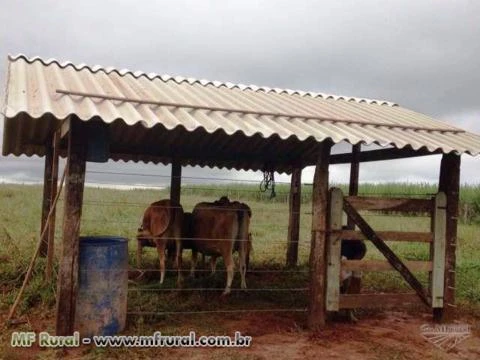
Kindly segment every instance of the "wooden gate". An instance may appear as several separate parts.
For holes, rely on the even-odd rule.
[[[327,270],[326,311],[337,311],[341,309],[396,306],[422,303],[434,309],[442,309],[444,305],[445,249],[446,245],[446,196],[442,191],[430,199],[390,198],[352,196],[344,197],[342,191],[337,188],[331,188],[329,198],[328,215]],[[406,293],[340,294],[340,278],[341,270],[358,271],[386,271],[397,270],[414,291]],[[416,213],[429,213],[431,218],[431,232],[375,231],[361,215],[359,211],[382,211],[411,214]],[[341,240],[369,240],[385,257],[387,261],[371,260],[341,260]],[[391,250],[385,241],[394,241],[430,243],[430,261],[403,261]],[[429,272],[429,283],[426,289],[412,272]],[[358,227],[359,231],[351,230],[345,230],[343,226],[343,212]]]

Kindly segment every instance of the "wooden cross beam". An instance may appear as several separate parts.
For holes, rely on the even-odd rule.
[[[395,268],[407,282],[416,292],[423,302],[430,308],[431,302],[425,290],[422,285],[418,280],[405,265],[371,227],[363,218],[353,206],[349,203],[347,199],[344,199],[343,208],[348,217],[352,219],[361,231],[375,246],[386,258],[393,268]]]

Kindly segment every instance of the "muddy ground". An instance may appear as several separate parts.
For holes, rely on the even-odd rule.
[[[253,336],[251,348],[233,349],[132,349],[96,349],[92,346],[85,346],[65,352],[61,350],[41,349],[35,346],[28,349],[11,348],[8,343],[12,331],[29,329],[38,332],[53,328],[53,319],[47,315],[38,314],[27,317],[28,323],[15,328],[3,328],[2,333],[2,350],[0,357],[6,359],[47,359],[51,358],[92,359],[108,358],[129,359],[137,358],[200,359],[351,359],[359,360],[384,359],[410,360],[417,359],[435,360],[450,359],[480,359],[480,335],[478,318],[461,317],[453,323],[472,325],[471,336],[447,351],[437,347],[422,336],[421,325],[431,324],[431,315],[427,313],[397,312],[385,311],[361,315],[355,324],[338,320],[323,330],[314,332],[304,329],[303,314],[280,315],[276,314],[249,314],[229,316],[229,320],[219,317],[212,322],[222,321],[222,333],[232,336],[236,330],[245,335]],[[198,319],[191,318],[182,320],[181,327],[187,335],[189,329],[195,329]],[[159,321],[157,329],[162,331],[162,323]],[[207,335],[215,333],[213,328]]]

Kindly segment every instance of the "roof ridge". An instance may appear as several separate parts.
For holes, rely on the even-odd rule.
[[[54,63],[61,68],[65,68],[71,66],[77,71],[85,69],[92,73],[96,73],[101,71],[107,74],[115,72],[120,76],[132,75],[135,78],[145,77],[150,80],[159,79],[164,82],[173,81],[178,84],[186,82],[191,85],[198,84],[205,86],[211,85],[218,88],[224,86],[229,89],[233,89],[237,88],[243,91],[248,90],[259,92],[294,95],[305,97],[320,98],[327,100],[333,100],[337,101],[341,100],[349,102],[364,103],[373,105],[394,106],[399,106],[395,102],[381,100],[337,95],[308,91],[274,88],[264,86],[237,84],[229,82],[213,81],[209,80],[178,76],[173,76],[166,74],[161,75],[156,73],[147,73],[140,71],[132,71],[128,69],[118,69],[114,67],[104,67],[100,65],[90,66],[84,63],[79,64],[75,64],[69,61],[61,62],[54,58],[45,59],[38,56],[30,57],[24,54],[20,53],[16,55],[8,54],[8,60],[12,62],[22,59],[30,64],[37,61],[41,62],[44,66],[48,66]]]

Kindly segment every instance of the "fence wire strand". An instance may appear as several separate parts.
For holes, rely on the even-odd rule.
[[[254,309],[222,310],[216,310],[194,311],[164,311],[158,312],[136,311],[127,311],[127,315],[137,315],[141,316],[148,315],[184,315],[207,314],[234,313],[248,313],[285,312],[305,312],[308,310],[305,308],[293,308],[289,309],[281,308],[276,309]]]
[[[225,192],[229,197],[241,199],[241,194],[252,193],[258,193],[258,199],[268,200],[258,189],[243,188],[229,189],[228,185],[243,183],[248,184],[258,184],[261,180],[237,179],[217,177],[182,176],[181,179],[215,182],[221,182],[218,187],[200,184],[197,186],[191,182],[181,187],[181,192],[197,191],[202,195],[208,192]],[[218,287],[156,288],[146,287],[136,280],[141,279],[149,273],[157,274],[162,271],[158,268],[130,268],[127,272],[132,274],[134,286],[129,286],[128,292],[140,295],[144,293],[161,295],[171,293],[206,292],[221,292],[225,289]],[[142,316],[185,315],[251,313],[261,313],[306,312],[307,308],[271,308],[267,309],[230,309],[179,311],[133,311],[127,311],[127,315]],[[300,293],[309,291],[309,287],[276,288],[270,287],[262,288],[231,288],[231,292],[242,293]],[[94,199],[85,199],[84,204],[99,207],[135,207],[139,208],[156,207],[148,203],[127,201],[105,201]],[[246,273],[251,275],[258,274],[308,274],[310,270],[301,268],[269,269],[261,269],[249,268]],[[171,175],[152,174],[125,172],[103,171],[94,170],[87,173],[91,174],[125,176],[132,176],[170,179]],[[373,193],[365,192],[358,195],[377,197],[383,196],[416,197],[425,197],[435,194],[427,194]],[[251,221],[251,227],[266,227],[273,226],[277,229],[288,229],[288,225],[281,226],[277,224]],[[202,206],[195,208],[199,210],[232,211],[236,212],[240,209],[213,206]],[[369,212],[364,215],[370,217],[382,216],[393,217],[406,217],[405,214]],[[261,244],[264,247],[274,246],[280,244],[287,248],[287,240],[268,240]],[[192,273],[191,269],[182,269],[168,268],[163,270],[166,273]],[[83,217],[82,221],[89,223],[106,223],[106,219]],[[108,223],[138,225],[140,221],[128,221],[111,219]],[[310,241],[299,241],[292,242],[298,245],[300,251],[310,248]],[[181,240],[224,241],[230,241],[231,239],[194,238],[189,237]],[[310,187],[302,198],[302,203],[311,196],[311,183],[302,183],[301,187]],[[278,195],[282,196],[281,200],[275,203],[288,202],[289,191],[279,191]],[[258,249],[253,239],[254,249],[254,254],[269,254],[271,250]],[[155,185],[143,184],[143,186],[155,189],[167,190],[168,185]],[[211,268],[196,268],[194,273],[212,273]],[[175,237],[162,237],[146,236],[145,238],[153,240],[160,238],[166,240],[175,240]],[[287,212],[285,208],[280,207],[275,209],[268,209],[268,213],[277,212]],[[214,273],[223,274],[227,273],[227,269],[216,269]],[[304,211],[292,213],[311,216],[312,212]],[[184,208],[179,206],[170,206],[171,209]],[[101,181],[96,184],[112,185]],[[279,184],[290,184],[290,182],[275,182]],[[415,217],[430,217],[425,215],[415,215]],[[253,217],[256,211],[265,211],[252,209]],[[237,267],[234,273],[240,273]],[[244,201],[249,201],[247,194]],[[238,241],[248,241],[248,239],[241,239]],[[130,250],[129,254],[137,254]],[[164,206],[158,205],[158,207],[167,208]],[[147,244],[142,247],[149,247]]]

